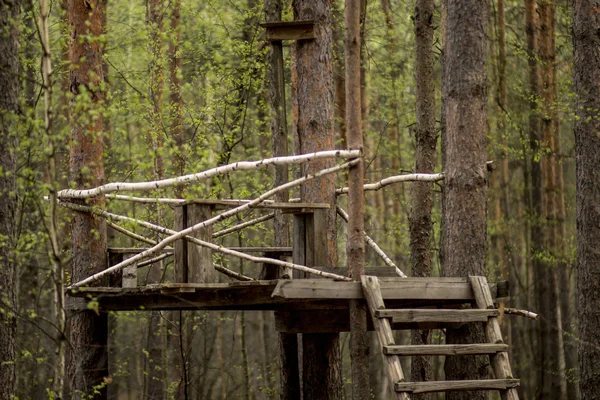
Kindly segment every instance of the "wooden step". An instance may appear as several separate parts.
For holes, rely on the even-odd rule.
[[[409,356],[418,355],[446,355],[450,356],[455,355],[468,355],[491,354],[504,351],[508,351],[508,345],[504,344],[460,344],[458,345],[394,345],[384,346],[383,349],[384,354],[391,355]]]
[[[488,380],[468,380],[446,381],[414,382],[399,382],[395,384],[395,390],[398,392],[408,392],[416,394],[421,393],[456,391],[490,390],[504,390],[519,387],[519,379],[490,379]]]
[[[429,322],[457,323],[480,322],[487,322],[489,317],[498,317],[498,310],[478,309],[462,309],[458,310],[446,309],[381,309],[375,311],[375,316],[379,318],[392,318],[394,323]]]

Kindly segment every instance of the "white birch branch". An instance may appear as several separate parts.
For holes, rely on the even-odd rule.
[[[254,256],[201,240],[191,236],[185,236],[186,240],[195,244],[212,249],[214,251],[247,260],[255,263],[266,264],[270,264],[293,269],[336,280],[351,281],[351,279],[347,277],[314,269],[309,267],[271,258]],[[175,235],[181,233],[164,227],[140,220],[129,217],[111,213],[90,207],[71,203],[61,202],[60,205],[70,209],[82,212],[89,212],[102,217],[119,221],[124,221],[133,222],[147,228],[163,234]],[[101,278],[106,275],[111,274],[127,266],[122,267],[118,264],[72,285],[67,289],[73,289],[93,281]],[[144,253],[144,251],[128,259],[129,260]]]
[[[440,181],[444,179],[444,174],[442,173],[431,174],[419,173],[411,174],[398,175],[385,178],[379,181],[374,183],[366,184],[363,187],[365,191],[374,191],[379,190],[384,187],[391,184],[402,182],[435,182]],[[336,189],[336,195],[348,194],[348,187],[344,187]]]
[[[111,194],[106,194],[105,196],[107,200],[121,200],[140,203],[149,204],[147,203],[156,204],[156,203],[163,204],[169,204],[176,205],[183,204],[187,201],[185,199],[167,198],[156,198],[140,197],[123,195]]]
[[[137,264],[137,268],[141,268],[151,264],[153,264],[160,261],[173,255],[172,253],[164,253],[158,256],[144,261]]]
[[[269,220],[274,218],[275,214],[271,213],[251,220],[249,221],[232,226],[229,228],[213,233],[212,237],[215,239],[243,229],[247,227],[255,225]]]
[[[365,241],[383,260],[387,265],[394,268],[397,275],[404,278],[407,278],[407,275],[403,273],[389,257],[385,253],[376,243],[373,239],[365,233]],[[338,214],[345,222],[349,222],[349,217],[346,211],[339,206],[336,206],[336,210]]]
[[[256,281],[256,279],[247,276],[236,272],[229,269],[221,265],[217,264],[213,264],[215,269],[216,270],[234,279],[241,281]]]
[[[539,318],[538,314],[530,311],[512,308],[504,308],[504,313],[507,314],[517,315],[536,320]]]
[[[359,159],[355,159],[346,163],[310,174],[272,189],[251,201],[179,232],[171,231],[161,227],[164,231],[169,231],[170,236],[162,240],[154,246],[140,253],[104,270],[93,275],[79,282],[72,284],[70,288],[73,288],[90,283],[116,271],[122,269],[143,259],[151,256],[158,252],[170,244],[189,235],[203,228],[214,224],[226,218],[246,210],[254,205],[279,192],[301,184],[309,180],[348,168],[360,161]],[[197,239],[200,245],[211,248],[222,253],[232,255],[252,261],[256,262],[273,264],[297,269],[303,271],[326,277],[345,280],[350,279],[339,275],[326,273],[303,266],[295,264],[267,258],[250,256],[241,257],[240,253],[208,242],[204,242]]]
[[[110,221],[107,221],[107,225],[113,229],[123,234],[139,241],[145,242],[145,243],[153,245],[155,245],[158,243],[156,241],[137,234],[122,227]]]
[[[58,199],[88,198],[119,191],[146,191],[188,184],[236,171],[249,170],[254,170],[266,167],[270,165],[279,165],[302,164],[316,159],[331,158],[355,158],[360,156],[360,151],[356,150],[330,150],[300,155],[281,157],[277,157],[255,161],[242,161],[214,168],[201,172],[168,179],[146,182],[129,183],[125,182],[114,182],[91,189],[80,190],[70,189],[63,190],[58,192]]]

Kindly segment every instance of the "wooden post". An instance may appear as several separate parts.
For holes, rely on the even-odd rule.
[[[176,281],[182,283],[209,283],[217,281],[212,259],[212,250],[204,247],[199,246],[182,239],[175,242],[175,273]],[[212,217],[212,206],[207,204],[196,204],[193,203],[175,207],[175,230],[179,231],[187,228],[208,219]],[[196,231],[193,236],[204,241],[212,241],[212,227],[210,226]]]

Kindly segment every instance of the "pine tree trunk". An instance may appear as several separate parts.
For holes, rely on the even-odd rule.
[[[447,0],[447,19],[443,82],[444,100],[443,108],[445,128],[444,152],[446,177],[444,187],[443,233],[444,258],[443,275],[451,276],[485,275],[486,249],[486,211],[487,189],[486,152],[486,41],[487,2]],[[489,363],[487,357],[470,356],[466,357],[447,357],[445,366],[446,380],[486,378]],[[446,340],[447,344],[466,343],[482,343],[484,339],[483,327],[470,324],[456,330],[448,330]],[[447,394],[447,399],[487,399],[487,391],[465,393],[456,392]]]
[[[15,266],[13,253],[14,245],[14,220],[16,208],[16,199],[14,195],[16,188],[16,160],[15,151],[17,146],[15,129],[18,125],[16,119],[19,106],[19,38],[18,27],[20,11],[20,1],[0,3],[0,73],[0,140],[0,168],[3,172],[0,177],[0,234],[2,241],[0,248],[0,361],[0,399],[10,399],[16,389],[15,337],[16,331],[16,318],[12,311],[16,308],[16,292],[18,285],[16,281]]]
[[[300,0],[293,3],[295,20],[315,20],[315,40],[295,41],[295,64],[297,104],[296,141],[300,153],[306,153],[334,148],[334,103],[333,82],[332,17],[331,2],[324,0]],[[339,333],[329,334],[303,334],[302,387],[304,400],[316,400],[341,399],[343,394]],[[327,251],[326,259],[316,262],[333,266],[337,265],[335,193],[335,175],[328,176],[311,181],[300,188],[300,197],[307,202],[326,202],[332,205],[327,214],[327,231],[326,235]],[[303,169],[303,173],[309,173],[332,166],[333,160],[314,161]]]
[[[597,370],[600,363],[600,345],[598,332],[600,332],[600,259],[600,211],[600,176],[598,167],[600,163],[600,119],[597,118],[600,107],[600,38],[598,34],[600,27],[599,3],[595,0],[577,0],[573,2],[574,22],[574,77],[577,96],[577,117],[575,129],[577,171],[577,252],[578,256],[577,283],[579,328],[578,337],[578,346],[580,375],[579,386],[582,400],[600,400],[600,375]]]
[[[105,94],[103,90],[104,79],[101,41],[96,39],[103,33],[100,0],[92,0],[88,2],[69,0],[67,4],[67,14],[70,31],[69,59],[71,64],[69,90],[74,97],[73,108],[80,101],[89,101],[87,105],[88,113],[71,110],[71,124],[70,179],[75,188],[87,188],[104,184],[103,141],[103,122],[102,113],[98,112],[104,105]],[[72,397],[77,399],[82,398],[82,393],[91,394],[93,387],[99,387],[99,394],[95,398],[106,398],[107,394],[104,378],[108,376],[107,333],[107,315],[89,310],[75,315],[71,320],[71,337],[72,351],[69,368]],[[72,238],[71,281],[76,282],[105,269],[107,264],[107,238],[106,225],[103,219],[87,213],[72,212]],[[104,208],[104,197],[87,200],[88,205]],[[78,98],[84,88],[87,93],[85,100]],[[95,285],[102,286],[107,283],[100,279]]]
[[[415,66],[416,96],[416,114],[417,118],[416,135],[416,151],[415,172],[433,173],[435,165],[435,154],[437,139],[435,128],[434,58],[432,45],[434,29],[433,20],[434,4],[433,0],[418,0],[415,9],[415,18],[416,58]],[[412,276],[421,277],[431,276],[431,252],[433,184],[423,182],[414,182],[411,187],[411,213],[409,221],[411,253],[411,266]],[[429,381],[433,379],[432,362],[432,357],[417,356],[412,358],[411,377],[413,381]],[[412,334],[412,345],[424,345],[431,344],[432,334],[430,330],[415,330]],[[428,394],[414,395],[415,399],[432,399],[434,395]]]

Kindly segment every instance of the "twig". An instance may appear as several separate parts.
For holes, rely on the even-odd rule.
[[[275,214],[271,213],[243,223],[235,225],[229,228],[213,233],[212,237],[215,239],[222,236],[241,230],[247,227],[255,225],[269,220],[274,218]]]
[[[236,272],[229,269],[221,265],[217,264],[213,264],[215,269],[216,270],[234,279],[242,281],[256,281],[256,279],[247,276]]]
[[[151,264],[153,264],[173,255],[172,253],[164,253],[159,256],[146,260],[137,264],[137,268],[141,268]],[[109,222],[108,220],[107,223]]]
[[[236,171],[247,170],[253,170],[266,167],[270,165],[281,165],[300,164],[308,162],[312,160],[326,158],[355,158],[360,156],[360,150],[330,150],[301,155],[269,158],[258,161],[242,161],[218,167],[194,174],[185,175],[179,177],[147,182],[128,183],[126,182],[114,182],[91,189],[82,190],[68,189],[58,192],[58,199],[88,198],[119,191],[146,191],[187,184]]]
[[[412,174],[398,175],[385,178],[375,183],[367,184],[364,185],[364,191],[375,191],[380,189],[386,186],[394,183],[405,182],[413,182],[417,181],[424,182],[435,182],[440,181],[444,179],[444,173],[429,174],[419,173]],[[348,187],[344,187],[336,189],[336,195],[348,194]]]
[[[513,308],[504,308],[504,313],[507,314],[517,315],[525,317],[531,319],[536,320],[540,317],[539,316],[538,314],[530,311]]]
[[[107,225],[115,230],[124,234],[134,239],[147,243],[147,244],[156,245],[157,243],[156,241],[137,234],[122,227],[110,221],[107,221]]]
[[[407,278],[407,275],[403,273],[387,255],[383,251],[374,241],[371,237],[365,233],[365,241],[383,260],[387,265],[394,268],[397,275],[404,278]],[[336,210],[338,214],[344,221],[348,222],[349,218],[348,214],[340,206],[336,206]]]

